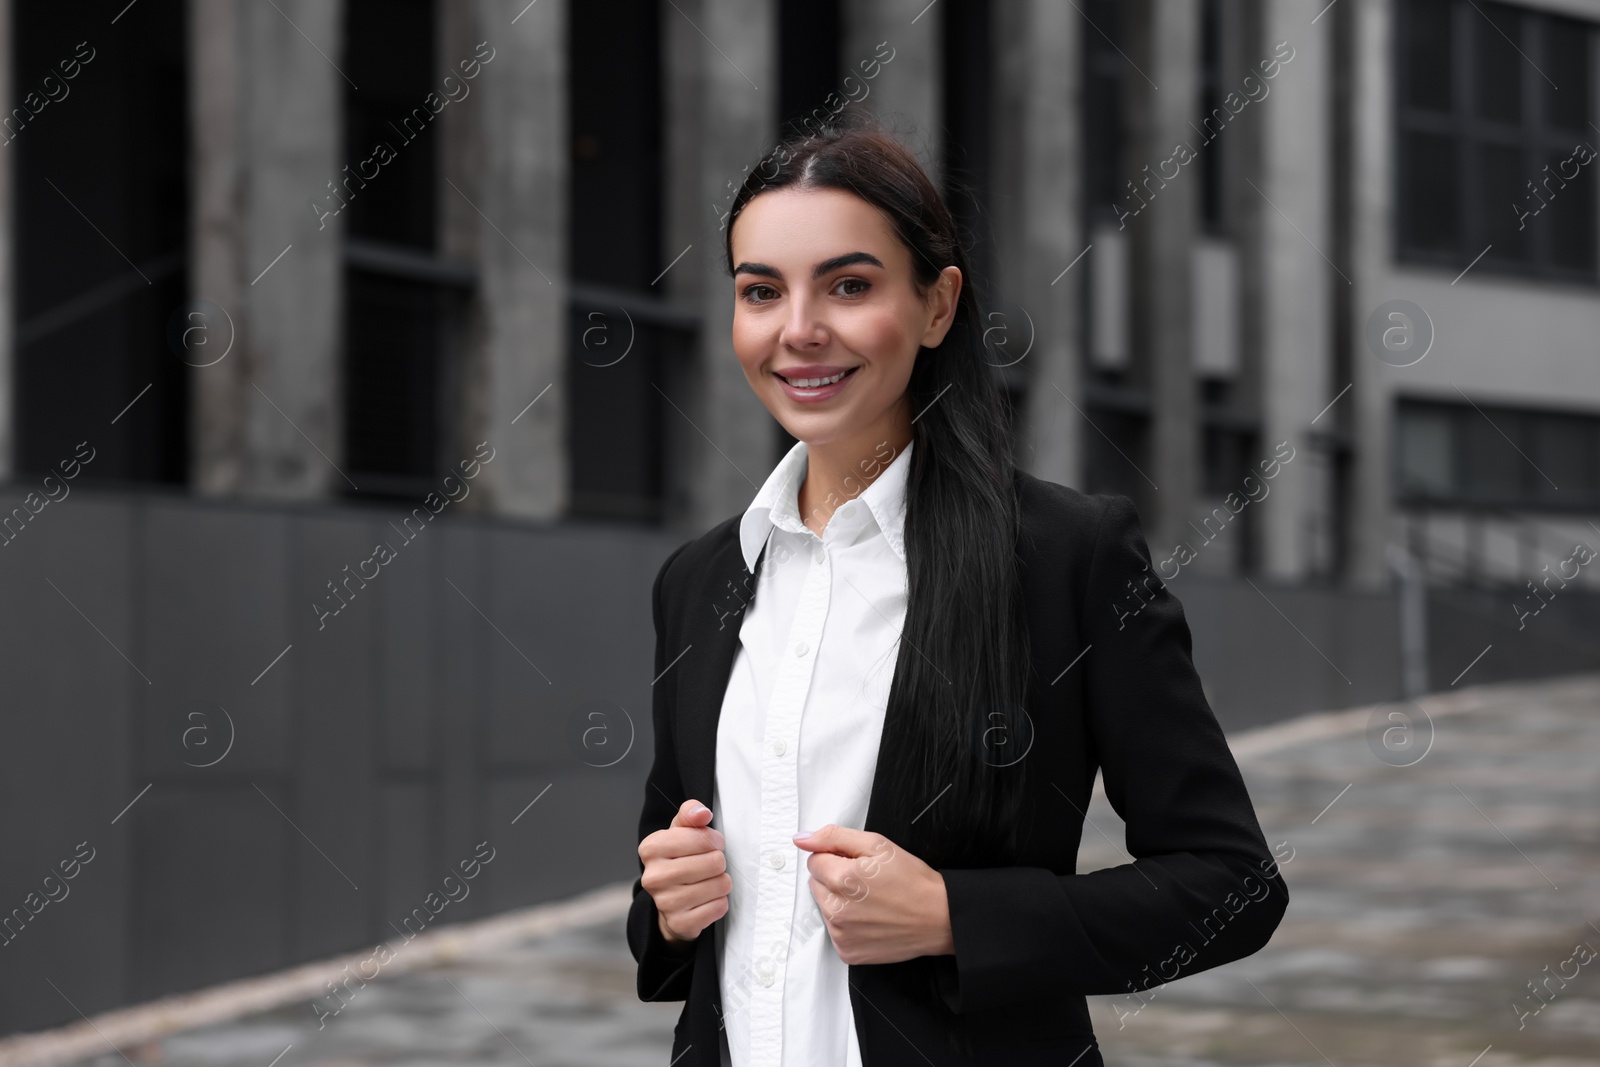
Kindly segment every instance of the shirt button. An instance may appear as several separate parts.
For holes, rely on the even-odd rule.
[[[814,552],[814,561],[820,564],[826,561],[826,553],[823,547],[817,546]]]
[[[786,861],[784,855],[778,851],[774,851],[769,854],[769,865],[775,869],[780,869],[784,867]]]
[[[774,982],[774,976],[771,974],[760,974],[757,979],[760,984],[765,987],[771,987]]]
[[[769,749],[772,754],[776,756],[781,756],[785,754],[786,750],[786,743],[781,739],[777,739],[770,743]]]
[[[804,657],[809,650],[809,645],[804,641],[800,641],[795,646],[794,650],[797,657]]]

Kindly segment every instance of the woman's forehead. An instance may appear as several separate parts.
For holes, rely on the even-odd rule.
[[[863,250],[874,254],[888,266],[900,247],[882,211],[859,197],[841,190],[785,188],[759,194],[747,202],[735,220],[731,240],[734,261],[755,260],[771,263],[781,260],[808,268],[836,256]]]

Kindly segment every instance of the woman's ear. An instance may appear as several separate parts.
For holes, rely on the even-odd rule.
[[[942,343],[952,323],[963,281],[960,269],[952,265],[945,268],[941,271],[939,280],[935,283],[930,293],[929,308],[932,316],[921,340],[922,347],[934,348]]]

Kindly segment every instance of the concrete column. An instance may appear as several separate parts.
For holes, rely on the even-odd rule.
[[[678,0],[664,14],[668,124],[665,152],[668,187],[665,251],[671,258],[684,254],[658,283],[676,303],[700,309],[702,326],[689,357],[655,378],[664,399],[669,524],[699,532],[745,509],[776,461],[773,417],[753,394],[732,349],[733,284],[724,271],[722,216],[729,210],[733,194],[775,138],[777,122],[776,0]]]
[[[14,354],[13,252],[14,246],[12,226],[13,172],[14,152],[0,157],[0,482],[14,476],[16,451],[14,409],[16,405],[13,368]],[[12,5],[10,0],[0,0],[0,85],[12,86]]]
[[[565,360],[568,340],[567,247],[566,209],[569,177],[566,60],[567,4],[562,0],[544,0],[530,7],[525,0],[478,0],[479,41],[487,41],[477,84],[483,162],[477,194],[445,188],[441,195],[465,196],[478,219],[482,341],[475,380],[469,385],[470,439],[487,440],[496,448],[495,462],[484,468],[490,504],[500,513],[551,519],[564,513],[569,493],[566,430]]]
[[[858,79],[839,91],[844,96],[859,95],[861,84],[869,88],[865,104],[917,152],[936,184],[940,182],[943,153],[943,41],[941,12],[936,8],[929,9],[926,0],[852,0],[843,5],[841,76]],[[862,81],[860,63],[871,60],[882,41],[894,49],[893,60],[869,81]]]
[[[1172,545],[1192,535],[1189,525],[1199,485],[1201,442],[1193,358],[1192,259],[1197,232],[1200,183],[1198,159],[1186,164],[1178,157],[1175,177],[1172,165],[1162,166],[1182,144],[1203,152],[1192,124],[1198,108],[1199,4],[1192,0],[1133,0],[1125,6],[1132,69],[1126,78],[1128,115],[1126,207],[1140,212],[1125,221],[1129,237],[1130,291],[1130,338],[1135,380],[1148,389],[1153,409],[1147,475],[1155,484],[1152,513],[1145,518],[1151,544]]]
[[[246,410],[247,370],[254,348],[244,343],[244,332],[251,320],[245,316],[242,291],[246,287],[240,171],[241,89],[247,89],[241,69],[243,59],[237,0],[191,0],[188,11],[192,44],[187,55],[191,86],[204,88],[189,94],[188,103],[193,150],[190,163],[192,179],[190,254],[191,325],[199,328],[183,346],[190,364],[207,363],[231,343],[232,347],[219,363],[190,370],[190,483],[197,494],[226,495],[240,491],[244,477]],[[220,315],[202,300],[225,311]]]
[[[341,176],[341,100],[346,82],[327,57],[340,55],[344,4],[292,0],[274,8],[228,0],[190,0],[190,76],[200,91],[190,93],[190,121],[194,132],[190,341],[186,358],[192,365],[191,480],[197,492],[218,496],[240,492],[291,498],[316,497],[345,482],[340,472],[342,408],[339,398],[342,292],[342,226],[336,214],[320,218],[309,204],[337,205],[328,184]]]
[[[1353,388],[1340,404],[1350,403],[1340,418],[1348,417],[1354,448],[1348,509],[1348,581],[1355,586],[1375,588],[1387,584],[1385,551],[1392,514],[1391,458],[1392,410],[1385,365],[1366,348],[1363,327],[1370,312],[1384,302],[1389,268],[1389,246],[1394,227],[1392,189],[1393,94],[1391,74],[1392,7],[1383,0],[1356,0],[1342,16],[1351,20],[1349,137],[1351,266],[1347,271],[1355,285],[1348,331]]]
[[[1280,443],[1288,443],[1294,457],[1271,485],[1271,497],[1254,517],[1259,526],[1262,570],[1273,578],[1298,581],[1307,577],[1325,473],[1308,437],[1311,422],[1329,401],[1332,318],[1330,285],[1349,285],[1332,257],[1330,144],[1332,24],[1309,28],[1300,10],[1258,0],[1248,5],[1240,74],[1226,73],[1222,87],[1224,111],[1246,101],[1236,121],[1241,127],[1240,183],[1231,191],[1238,209],[1241,270],[1240,305],[1244,367],[1242,404],[1258,412],[1262,431],[1257,454],[1246,458],[1250,466],[1272,459]]]
[[[1053,0],[1028,0],[995,8],[996,59],[993,110],[996,127],[993,210],[997,249],[996,305],[1002,309],[1025,309],[1026,316],[1007,312],[1007,352],[1020,353],[1031,331],[1032,346],[1021,366],[1029,378],[1018,459],[1035,476],[1067,485],[1082,485],[1083,405],[1079,324],[1085,261],[1074,262],[1085,249],[1081,205],[1081,15]]]
[[[476,88],[480,74],[466,83],[473,87],[461,106],[446,106],[435,119],[437,183],[435,194],[437,234],[436,253],[446,263],[478,264],[484,235],[499,240],[472,205],[481,201],[480,180],[486,131],[479,108],[483,101]],[[453,471],[461,459],[472,456],[478,443],[486,440],[497,449],[503,444],[500,436],[491,436],[488,382],[487,312],[480,287],[461,307],[461,318],[449,321],[442,340],[437,377],[440,398],[436,409],[444,413],[438,468]],[[444,3],[435,6],[435,68],[463,77],[462,61],[477,62],[476,49],[488,36],[480,32],[479,13],[474,5]],[[458,505],[476,511],[493,510],[491,495],[473,493]],[[518,430],[532,413],[515,423]],[[556,395],[553,389],[539,404]]]
[[[220,362],[194,370],[194,479],[200,492],[244,491],[272,497],[315,498],[340,484],[342,406],[340,395],[341,314],[343,297],[342,230],[338,215],[320,216],[311,204],[338,205],[331,184],[342,178],[341,99],[347,82],[334,65],[342,51],[343,3],[320,0],[285,0],[276,7],[225,0],[194,0],[190,20],[196,34],[190,62],[198,87],[190,114],[196,126],[193,294],[216,303],[224,315],[206,317],[207,346],[232,339],[233,349]]]

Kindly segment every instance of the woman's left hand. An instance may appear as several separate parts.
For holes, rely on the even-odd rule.
[[[828,824],[806,837],[794,837],[796,846],[813,854],[807,859],[811,891],[821,910],[838,956],[847,964],[893,963],[925,955],[954,954],[944,879],[940,873],[881,834]]]

